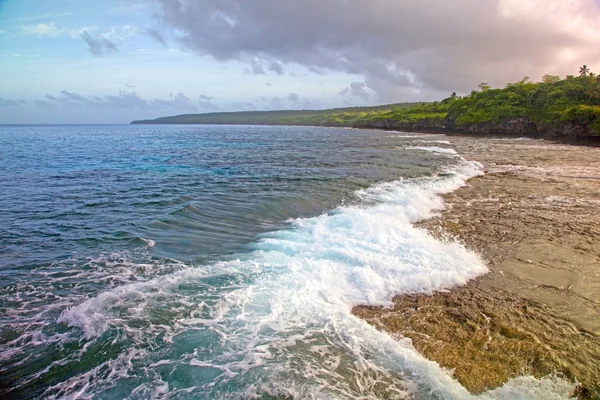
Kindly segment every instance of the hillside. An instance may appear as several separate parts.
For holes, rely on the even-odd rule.
[[[370,107],[355,107],[320,110],[297,110],[263,111],[219,112],[196,114],[186,114],[159,118],[152,120],[133,121],[132,124],[233,124],[256,125],[282,125],[351,126],[356,119],[369,113],[379,114],[394,109],[403,109],[413,107],[424,103],[399,103]]]
[[[160,118],[153,120],[131,122],[137,124],[250,124],[334,126],[421,131],[429,132],[522,135],[556,138],[563,140],[600,139],[600,78],[583,66],[580,76],[567,76],[564,80],[556,76],[545,75],[541,82],[532,82],[527,77],[518,82],[508,84],[503,89],[492,89],[485,83],[479,84],[479,89],[463,97],[453,95],[441,101],[430,103],[405,103],[380,106],[319,110],[247,112],[191,114]]]

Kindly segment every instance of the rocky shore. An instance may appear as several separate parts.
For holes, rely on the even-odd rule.
[[[355,307],[354,314],[383,330],[412,339],[413,345],[425,356],[454,371],[454,376],[474,394],[500,386],[510,379],[522,375],[541,377],[556,374],[580,383],[576,396],[583,398],[600,398],[600,258],[600,150],[592,147],[563,145],[542,140],[502,139],[453,136],[447,138],[459,153],[468,159],[480,161],[485,165],[487,175],[470,180],[467,186],[445,196],[447,208],[437,217],[418,224],[443,240],[459,240],[482,255],[491,271],[463,287],[428,295],[405,295],[394,298],[394,308]]]

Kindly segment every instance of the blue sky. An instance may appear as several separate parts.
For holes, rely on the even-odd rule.
[[[546,73],[575,73],[579,64],[600,65],[599,0],[530,2],[529,7],[515,0],[458,0],[449,7],[445,2],[406,0],[375,0],[371,2],[332,0],[325,3],[314,0],[266,0],[258,2],[242,0],[110,0],[106,1],[40,0],[0,0],[0,123],[127,123],[131,120],[194,112],[341,107],[345,106],[441,99],[453,91],[468,92],[483,80],[499,86],[527,75],[537,78]],[[545,5],[532,15],[532,7]]]
[[[125,1],[90,2],[66,0],[57,1],[20,0],[0,2],[0,82],[0,98],[6,101],[27,102],[30,106],[0,107],[0,123],[125,123],[137,118],[154,118],[165,115],[182,113],[255,109],[304,108],[319,108],[366,103],[362,98],[342,100],[339,91],[359,78],[345,73],[316,74],[301,66],[293,66],[285,76],[273,73],[267,75],[249,73],[247,64],[235,61],[224,62],[186,51],[177,43],[167,40],[164,45],[151,37],[145,30],[153,28],[155,7],[149,2]],[[58,103],[51,98],[61,99],[66,97],[65,92],[82,95],[86,97],[125,96],[134,93],[145,101],[160,100],[165,102],[155,106],[131,107],[90,107],[83,105]],[[81,38],[84,31],[94,38],[106,37],[115,45],[116,51],[109,50],[100,56],[92,54],[89,45]]]

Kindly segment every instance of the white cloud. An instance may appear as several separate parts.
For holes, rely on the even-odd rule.
[[[55,37],[60,35],[63,31],[57,27],[54,23],[39,23],[41,24],[21,26],[22,32],[28,35],[43,36]]]
[[[164,109],[165,113],[177,111],[191,111],[196,109],[205,110],[216,110],[217,106],[211,102],[212,97],[204,95],[195,96],[196,101],[184,94],[180,92],[176,94],[170,93],[170,100],[158,99],[144,99],[135,92],[120,91],[115,95],[93,96],[87,96],[79,93],[62,90],[58,95],[54,96],[46,94],[44,99],[38,99],[33,101],[33,105],[44,108],[48,108],[54,106],[59,106],[64,109],[81,108],[93,109],[138,110],[157,110]],[[19,106],[20,100],[0,99],[0,106]]]
[[[122,41],[141,32],[142,32],[137,26],[131,25],[124,25],[122,26],[114,26],[110,27],[108,31],[101,36],[105,37],[110,40],[117,41]]]

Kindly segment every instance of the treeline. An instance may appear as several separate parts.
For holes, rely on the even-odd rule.
[[[533,82],[527,77],[515,83],[507,84],[505,88],[493,89],[485,82],[467,96],[460,97],[454,93],[443,101],[428,103],[404,103],[373,107],[363,107],[314,111],[310,110],[195,114],[161,118],[150,121],[136,121],[132,123],[226,124],[308,125],[352,127],[459,133],[526,135],[574,139],[600,137],[600,77],[589,71],[588,66],[582,66],[579,76],[568,76],[564,79],[549,75],[544,76],[540,82]]]
[[[370,113],[355,120],[353,126],[392,129],[406,129],[489,134],[511,134],[574,138],[600,136],[600,78],[583,66],[579,76],[568,76],[564,79],[549,75],[544,76],[540,82],[533,82],[527,76],[519,82],[507,84],[503,89],[493,89],[486,83],[479,84],[479,90],[474,90],[468,96],[460,97],[455,94],[439,102],[424,104],[406,109],[397,109],[376,113]]]
[[[341,108],[324,110],[297,110],[261,111],[218,112],[199,114],[186,114],[147,120],[133,121],[132,124],[235,124],[258,125],[301,125],[324,126],[328,125],[343,126],[350,126],[358,118],[372,113],[376,114],[395,109],[403,109],[412,107],[423,103],[399,103],[378,106]]]

